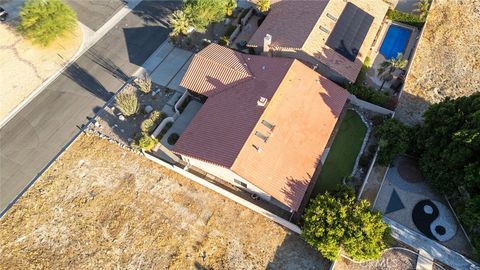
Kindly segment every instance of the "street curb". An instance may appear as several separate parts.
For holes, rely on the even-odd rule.
[[[69,149],[69,148],[76,140],[81,134],[86,132],[86,130],[90,124],[94,122],[98,115],[108,106],[112,103],[119,92],[120,92],[136,78],[131,76],[130,79],[125,82],[114,94],[102,107],[101,109],[97,111],[93,117],[85,124],[81,128],[60,150],[45,166],[17,195],[7,206],[4,210],[1,211],[0,216],[0,220],[15,204],[23,195],[24,193],[28,191],[31,186],[35,183],[37,179],[47,171],[51,165],[61,157],[65,151]]]
[[[0,121],[0,129],[10,120],[21,110],[27,105],[47,87],[51,83],[57,78],[74,62],[83,54],[85,46],[86,40],[86,35],[84,30],[81,25],[77,23],[77,24],[80,29],[82,33],[82,42],[79,48],[76,52],[70,59],[62,68],[58,70],[48,78],[39,86],[25,99],[12,110],[8,113],[6,117]]]

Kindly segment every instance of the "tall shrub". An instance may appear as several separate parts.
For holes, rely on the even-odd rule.
[[[305,215],[305,224],[303,230],[303,235],[306,241],[326,258],[333,261],[338,257],[341,249],[343,249],[347,255],[354,259],[359,261],[373,259],[379,259],[386,246],[385,240],[389,237],[389,227],[383,221],[380,213],[370,211],[370,205],[368,201],[362,199],[359,203],[355,203],[355,197],[351,194],[347,192],[337,194],[333,196],[327,193],[318,196],[310,202]]]
[[[135,88],[131,86],[129,86],[125,89],[119,94],[115,97],[116,105],[117,108],[121,111],[124,116],[130,116],[136,114],[139,110],[139,104],[137,96],[135,92]]]
[[[42,46],[47,46],[58,37],[63,35],[67,32],[72,31],[76,26],[76,14],[63,0],[27,0],[22,7],[20,14],[21,20],[18,29],[22,34],[33,42]]]
[[[406,153],[410,146],[411,142],[411,133],[409,128],[397,120],[395,119],[388,119],[378,126],[374,131],[379,140],[379,145],[380,147],[378,155],[378,160],[379,164],[383,165],[387,165],[391,163],[395,157],[401,154]]]
[[[199,32],[205,32],[209,24],[213,22],[218,22],[223,20],[225,16],[227,9],[227,0],[185,0],[183,11],[188,19],[191,25]]]

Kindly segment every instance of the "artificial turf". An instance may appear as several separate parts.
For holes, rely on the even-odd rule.
[[[358,154],[360,150],[367,131],[367,128],[356,111],[348,110],[344,117],[331,147],[326,160],[321,169],[320,175],[316,182],[312,195],[313,198],[320,193],[331,190],[339,184],[342,184],[343,178],[349,176],[352,171]]]

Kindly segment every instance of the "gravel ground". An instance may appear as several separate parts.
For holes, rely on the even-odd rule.
[[[395,116],[406,123],[413,124],[420,122],[422,113],[427,109],[429,104],[436,103],[447,97],[454,97],[467,96],[479,91],[480,79],[480,43],[480,32],[478,26],[480,19],[480,1],[476,0],[459,1],[455,0],[438,0],[430,12],[424,34],[420,42],[405,85],[404,91],[398,105]]]
[[[6,24],[0,24],[0,80],[2,84],[2,96],[0,99],[0,120],[2,119],[19,104],[24,100],[42,83],[57,71],[62,68],[77,51],[81,44],[83,35],[80,26],[72,33],[53,42],[49,47],[45,48],[35,45],[18,34],[13,27]]]
[[[328,269],[329,265],[297,235],[292,234],[279,225],[148,160],[141,156],[122,149],[95,136],[82,135],[35,183],[0,221],[0,269],[26,269],[35,268],[58,269],[230,269]]]

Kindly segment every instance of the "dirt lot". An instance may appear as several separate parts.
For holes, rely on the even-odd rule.
[[[49,47],[45,48],[35,45],[21,36],[10,26],[6,24],[0,24],[0,80],[2,84],[0,103],[0,120],[2,119],[19,104],[24,100],[42,83],[62,67],[76,52],[81,44],[83,35],[80,26],[72,33],[65,36],[52,43]]]
[[[133,153],[127,151],[94,136],[81,136],[72,146],[30,189],[0,221],[0,269],[15,269],[43,268],[52,269],[107,268],[138,269],[328,269],[328,264],[297,235],[292,235],[282,227],[243,207]]]
[[[391,270],[414,270],[416,265],[418,254],[411,248],[395,240],[392,240],[391,247],[392,248],[384,252],[380,260],[362,263],[355,263],[347,259],[342,257],[338,259],[336,264],[334,268],[336,270],[382,270],[386,269]],[[400,249],[402,248],[408,249],[409,250]]]
[[[480,78],[480,34],[478,26],[480,19],[480,1],[476,0],[459,1],[455,0],[437,0],[429,15],[427,25],[408,76],[403,94],[396,112],[396,117],[408,123],[417,123],[429,104],[436,103],[448,96],[452,97],[467,96],[479,90]]]

